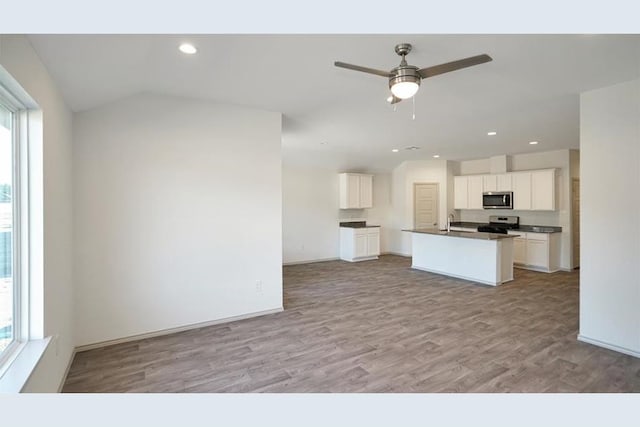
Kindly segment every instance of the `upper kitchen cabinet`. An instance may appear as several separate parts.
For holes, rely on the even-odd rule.
[[[482,193],[496,191],[513,191],[513,210],[555,210],[556,188],[555,179],[556,169],[545,169],[499,174],[459,176],[454,176],[454,209],[482,209]]]
[[[547,170],[536,170],[524,172],[512,173],[512,177],[514,197],[514,210],[555,210],[555,169],[549,169]]]
[[[339,176],[340,198],[340,209],[350,209],[373,208],[373,187],[372,183],[373,179],[373,175],[352,173],[341,173]]]
[[[499,174],[494,176],[496,176],[496,191],[512,191],[512,175],[510,174]]]
[[[555,210],[555,169],[551,169],[549,170],[539,170],[531,172],[531,202],[533,210]]]
[[[531,172],[518,172],[512,174],[513,208],[515,210],[532,210],[531,195]]]
[[[468,209],[468,176],[454,176],[454,209]]]
[[[458,176],[454,177],[454,209],[482,209],[483,175],[478,175],[476,176]]]
[[[496,191],[500,192],[507,191],[512,191],[512,179],[511,174],[493,174],[489,175],[482,175],[483,183],[483,192],[492,192]]]

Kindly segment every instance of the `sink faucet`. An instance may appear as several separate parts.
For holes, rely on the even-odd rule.
[[[453,214],[449,214],[447,220],[447,232],[450,232],[451,224],[452,220],[454,220],[455,219]]]

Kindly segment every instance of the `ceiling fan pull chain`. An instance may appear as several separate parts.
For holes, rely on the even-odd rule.
[[[412,120],[415,120],[415,96],[412,97],[413,112],[412,116]]]

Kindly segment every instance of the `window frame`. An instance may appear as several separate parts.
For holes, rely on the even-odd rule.
[[[11,112],[12,167],[12,285],[13,311],[12,340],[9,344],[0,354],[0,377],[2,376],[29,340],[29,282],[28,278],[29,270],[28,262],[29,258],[29,210],[28,197],[29,181],[28,158],[28,108],[0,83],[0,104]]]

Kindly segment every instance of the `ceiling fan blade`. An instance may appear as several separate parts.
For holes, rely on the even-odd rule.
[[[388,78],[392,75],[390,72],[359,66],[341,62],[337,61],[333,63],[335,66],[352,70],[357,71],[364,72],[377,75]]]
[[[489,55],[483,54],[442,64],[421,69],[418,72],[422,78],[426,78],[431,77],[445,73],[491,61],[492,59]]]

